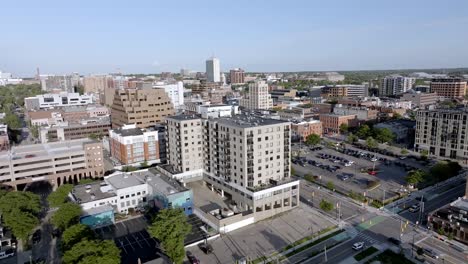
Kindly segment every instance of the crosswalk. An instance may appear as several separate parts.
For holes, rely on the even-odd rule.
[[[360,241],[364,241],[365,243],[365,245],[372,245],[378,243],[379,243],[379,241],[363,233],[360,233],[354,238]]]

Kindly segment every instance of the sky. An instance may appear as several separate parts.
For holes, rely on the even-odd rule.
[[[181,67],[204,72],[206,59],[214,55],[220,59],[223,72],[235,67],[240,67],[248,71],[312,71],[467,67],[468,63],[468,0],[326,0],[290,0],[182,1],[137,0],[131,1],[86,0],[74,1],[21,0],[5,1],[0,6],[0,71],[12,73],[16,76],[33,76],[38,66],[42,74],[64,74],[74,72],[89,74],[116,72],[131,73],[158,73],[164,71],[180,72]]]

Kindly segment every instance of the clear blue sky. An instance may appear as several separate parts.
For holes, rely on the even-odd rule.
[[[0,70],[10,72],[20,76],[33,75],[38,65],[43,73],[66,73],[77,71],[83,74],[115,72],[117,68],[126,73],[148,73],[166,71],[178,71],[183,67],[204,72],[205,60],[213,54],[220,58],[222,70],[228,70],[233,67],[241,67],[249,71],[299,71],[459,67],[468,66],[468,0],[396,0],[276,1],[244,0],[228,1],[137,1],[107,1],[103,0],[57,1],[16,1],[3,1],[0,10]]]

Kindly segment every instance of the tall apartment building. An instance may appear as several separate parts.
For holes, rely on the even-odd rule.
[[[439,96],[450,98],[462,98],[466,95],[467,83],[460,78],[439,78],[437,79],[432,79],[430,86],[431,92],[435,93]]]
[[[396,95],[404,93],[408,90],[411,89],[415,82],[415,78],[406,77],[400,76],[389,76],[382,79],[381,82],[379,93],[380,96]]]
[[[234,68],[236,69],[230,70],[230,83],[233,84],[241,84],[245,82],[244,78],[245,76],[244,70],[239,68]]]
[[[242,98],[240,101],[240,106],[245,108],[254,110],[255,109],[271,109],[273,106],[273,101],[269,92],[268,85],[265,81],[256,81],[253,83],[249,84],[249,90],[247,94],[246,93],[246,98]]]
[[[34,97],[28,97],[24,99],[25,105],[26,110],[33,110],[49,108],[69,106],[87,105],[92,104],[94,100],[92,95],[87,94],[81,95],[78,93],[61,92],[56,94],[47,94],[37,95]]]
[[[214,57],[211,58],[207,60],[206,61],[206,73],[207,81],[210,82],[220,82],[221,80],[221,73],[220,62],[218,58]]]
[[[165,117],[170,116],[174,114],[174,108],[169,98],[164,89],[154,88],[156,89],[131,89],[115,90],[114,100],[111,109],[112,127],[115,128],[121,127],[126,124],[135,124],[140,128],[147,128],[163,122]]]
[[[71,93],[75,92],[74,89],[73,80],[73,76],[71,75],[41,75],[40,77],[41,83],[41,87],[43,91],[49,91],[58,90]]]
[[[159,83],[154,84],[153,87],[158,88],[163,88],[171,100],[172,103],[175,109],[180,109],[184,104],[184,87],[183,82],[179,81],[178,82],[173,84]]]
[[[78,182],[84,178],[94,178],[103,177],[104,173],[104,165],[102,149],[102,143],[87,138],[83,139],[41,144],[18,146],[12,147],[10,151],[0,153],[0,183],[12,186],[16,188],[35,181],[49,181],[52,185],[59,186],[64,183],[71,183]]]
[[[87,76],[83,78],[84,88],[84,92],[87,93],[103,93],[105,89],[109,87],[109,81],[111,80],[109,76],[105,75],[94,75],[92,76]]]
[[[124,125],[123,127],[112,130],[109,131],[110,149],[111,156],[116,159],[122,164],[126,165],[133,164],[137,164],[145,162],[149,164],[158,163],[159,161],[159,148],[158,131],[144,130],[136,127],[136,125]]]
[[[437,109],[435,110],[423,110],[417,111],[416,118],[415,149],[419,152],[426,150],[432,155],[443,158],[457,159],[467,164],[468,158],[468,127],[467,123],[468,117],[468,109]]]
[[[167,118],[167,129],[169,164],[178,169],[180,180],[187,182],[202,174],[205,185],[210,189],[228,197],[235,206],[238,214],[234,217],[237,221],[234,228],[232,221],[223,226],[222,217],[215,221],[219,224],[218,229],[222,232],[227,232],[234,229],[272,216],[296,207],[299,202],[299,181],[291,179],[290,170],[290,156],[291,124],[286,121],[260,118],[254,116],[238,115],[230,118],[204,119],[195,116],[179,116]],[[203,217],[211,218],[208,212],[204,212]],[[197,176],[190,171],[195,169]]]

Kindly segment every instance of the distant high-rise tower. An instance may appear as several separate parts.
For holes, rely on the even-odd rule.
[[[383,78],[381,82],[379,94],[381,96],[398,95],[404,93],[408,90],[412,88],[413,84],[415,83],[415,79],[401,76],[386,76],[388,77]]]
[[[206,61],[206,71],[207,81],[210,82],[219,82],[221,81],[220,72],[220,62],[218,58],[212,57]]]

